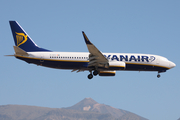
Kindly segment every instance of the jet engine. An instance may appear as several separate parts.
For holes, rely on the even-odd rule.
[[[121,61],[112,61],[114,62],[109,62],[109,68],[115,70],[121,70],[125,69],[126,65],[126,63]]]
[[[99,74],[99,76],[115,76],[116,71],[100,71]]]

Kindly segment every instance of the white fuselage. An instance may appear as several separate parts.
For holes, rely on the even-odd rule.
[[[26,61],[26,62],[31,63],[37,64],[48,67],[63,69],[75,69],[79,70],[80,69],[85,70],[89,70],[88,66],[89,58],[89,53],[87,52],[28,52],[29,56],[20,56],[16,55],[16,57]],[[146,71],[156,71],[163,72],[176,66],[175,65],[175,64],[164,57],[156,55],[148,54],[120,53],[103,53],[103,54],[109,61],[109,63],[114,62],[125,62],[126,66],[124,70]]]

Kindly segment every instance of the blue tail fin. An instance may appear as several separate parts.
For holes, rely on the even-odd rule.
[[[18,23],[19,22],[13,21],[9,21],[11,28],[14,40],[16,46],[22,49],[27,52],[31,52],[40,51],[38,52],[43,51],[51,51],[49,50],[38,47],[35,43],[30,37],[23,29]]]

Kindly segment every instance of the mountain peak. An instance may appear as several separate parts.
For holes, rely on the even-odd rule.
[[[107,114],[107,113],[112,115],[113,117],[118,118],[127,113],[129,112],[115,108],[112,107],[104,104],[100,104],[96,102],[96,101],[91,98],[86,98],[84,99],[71,107],[66,108],[69,109],[77,110],[82,111],[89,111],[99,113]]]
[[[87,104],[97,104],[97,102],[91,98],[85,98],[81,101],[79,101]]]
[[[92,107],[93,108],[94,105],[99,103],[96,102],[96,101],[91,98],[84,98],[84,99],[71,107],[66,108],[69,109],[71,109],[83,111],[81,110],[85,111],[89,111]]]

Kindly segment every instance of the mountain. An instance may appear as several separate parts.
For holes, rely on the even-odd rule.
[[[32,106],[18,105],[4,105],[0,106],[0,120],[22,120],[26,119],[28,120],[32,119],[32,120],[43,115],[49,113],[47,112],[51,111],[51,108],[39,107]]]
[[[78,103],[71,107],[65,108],[68,109],[75,110],[84,111],[88,111],[104,114],[110,114],[115,118],[117,119],[118,117],[118,120],[126,120],[127,117],[133,118],[131,119],[127,119],[130,120],[148,120],[146,119],[141,117],[133,113],[123,110],[115,108],[112,107],[104,104],[100,104],[95,101],[91,98],[86,98],[84,99]]]
[[[70,107],[66,108],[54,108],[38,107],[34,106],[18,105],[4,105],[0,106],[0,120],[148,120],[144,118],[130,112],[123,110],[117,109],[107,105],[101,104],[98,103],[91,98],[85,98],[85,99],[74,105]]]
[[[66,109],[78,110],[83,111],[88,111],[100,113],[106,114],[107,113],[111,114],[113,117],[118,118],[124,115],[125,114],[129,113],[128,111],[117,109],[107,105],[101,104],[98,103],[91,98],[85,98],[85,99],[81,101],[73,106]]]

